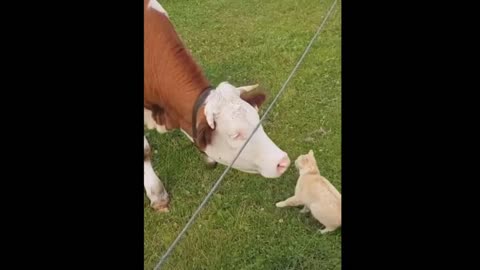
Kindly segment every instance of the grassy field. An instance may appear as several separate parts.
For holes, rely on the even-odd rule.
[[[328,235],[317,233],[320,226],[311,216],[298,213],[300,208],[276,208],[275,203],[293,194],[298,172],[292,165],[282,178],[270,179],[233,170],[228,173],[220,187],[168,259],[165,269],[341,269],[341,229]],[[284,82],[334,1],[306,0],[293,1],[281,0],[216,0],[194,1],[162,0],[162,4],[167,11],[178,32],[204,70],[213,85],[225,80],[237,86],[257,83],[270,94],[260,113],[262,114]],[[336,7],[306,59],[265,121],[264,126],[266,132],[279,147],[287,152],[292,160],[310,149],[314,150],[321,172],[341,191],[341,1]],[[183,227],[225,168],[222,164],[211,170],[206,169],[197,151],[180,131],[162,135],[152,131],[145,132],[154,150],[154,167],[172,197],[171,212],[166,214],[155,213],[148,206],[148,198],[144,197],[144,269],[152,269]]]

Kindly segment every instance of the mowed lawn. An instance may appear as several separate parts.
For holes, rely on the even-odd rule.
[[[326,235],[317,232],[321,227],[310,214],[299,214],[300,208],[276,208],[275,203],[292,195],[299,173],[292,164],[288,171],[279,179],[266,179],[259,176],[231,170],[184,237],[168,259],[164,269],[236,269],[341,269],[341,229]],[[257,83],[270,94],[260,112],[261,116],[288,76],[334,0],[259,0],[255,1],[221,0],[192,1],[182,0],[164,0],[160,2],[168,12],[181,37],[202,67],[213,85],[226,81],[238,86]],[[288,153],[292,161],[313,148],[321,172],[341,191],[341,3],[337,2],[335,9],[302,65],[264,122],[264,129],[276,144]],[[152,269],[186,223],[226,167],[221,165],[209,170],[204,165],[198,152],[181,132],[159,134],[154,131],[146,131],[146,135],[154,149],[154,169],[163,181],[172,199],[170,213],[160,214],[150,210],[148,198],[144,196],[144,269]]]

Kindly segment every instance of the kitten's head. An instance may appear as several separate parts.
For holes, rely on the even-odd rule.
[[[317,168],[316,160],[314,154],[312,150],[308,150],[310,151],[306,154],[298,156],[298,157],[295,161],[295,165],[298,170],[302,172],[303,170],[304,172],[311,171],[318,171],[318,166]]]

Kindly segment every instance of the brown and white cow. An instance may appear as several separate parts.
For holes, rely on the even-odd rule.
[[[156,0],[144,0],[144,124],[150,129],[155,129],[162,133],[179,128],[206,156],[209,161],[229,165],[259,121],[258,109],[265,100],[265,94],[253,90],[256,86],[235,87],[227,82],[222,82],[214,89],[209,87],[209,82],[191,55],[181,41],[168,17],[167,13]],[[268,178],[279,178],[291,164],[287,154],[276,146],[266,134],[261,126],[254,135],[232,167],[243,172],[256,173]],[[153,170],[151,162],[151,148],[145,136],[144,139],[144,186],[152,207],[159,211],[168,211],[169,196],[162,183]]]

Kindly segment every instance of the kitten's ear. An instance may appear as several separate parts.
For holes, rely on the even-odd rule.
[[[308,153],[310,156],[314,157],[314,155],[313,150],[310,149]]]

